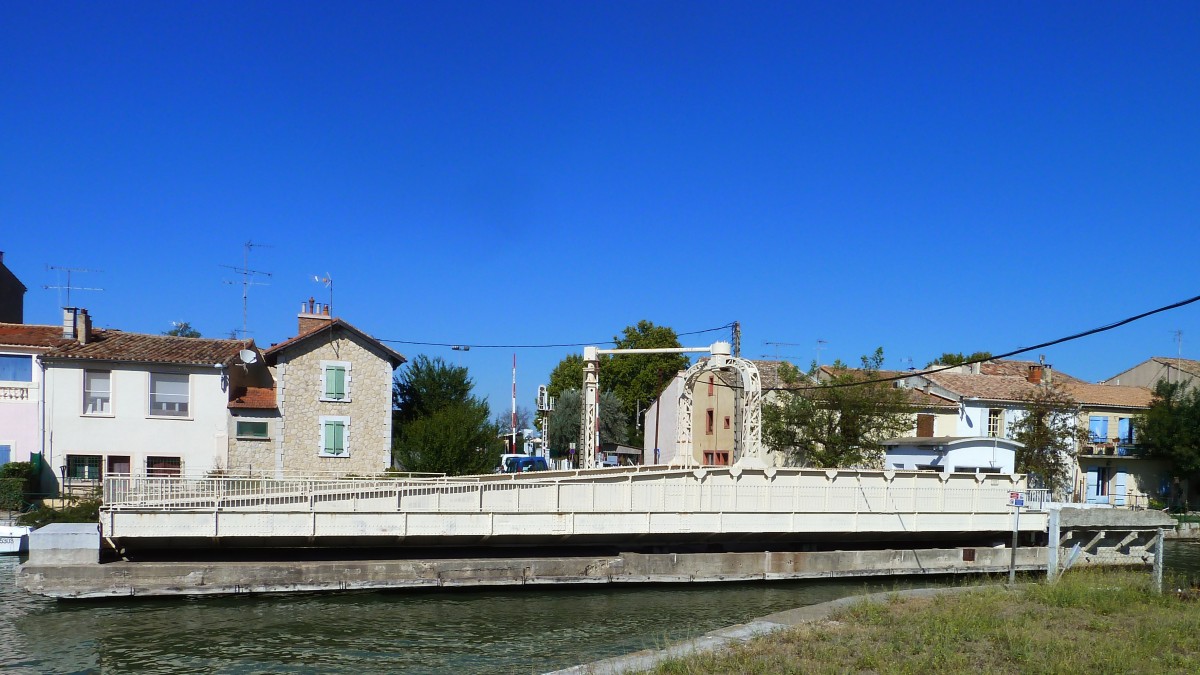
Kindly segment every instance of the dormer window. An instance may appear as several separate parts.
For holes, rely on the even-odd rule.
[[[335,402],[350,402],[351,368],[351,363],[344,361],[321,361],[322,379],[322,392],[319,400]]]

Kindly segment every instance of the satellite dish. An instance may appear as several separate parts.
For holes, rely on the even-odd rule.
[[[243,364],[254,364],[257,360],[257,355],[255,351],[247,349],[239,350],[239,357]]]

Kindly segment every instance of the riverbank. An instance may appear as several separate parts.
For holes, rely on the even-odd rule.
[[[903,591],[850,598],[771,615],[743,625],[730,627],[665,650],[645,652],[568,669],[562,673],[613,673],[643,671],[662,673],[786,672],[1030,672],[1197,672],[1200,668],[1200,620],[1194,591],[1155,593],[1150,575],[1139,571],[1086,569],[1072,571],[1056,584],[1034,583],[1015,589],[999,586]]]

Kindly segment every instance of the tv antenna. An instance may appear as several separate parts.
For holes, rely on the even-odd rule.
[[[87,291],[102,291],[105,290],[101,288],[85,287],[77,287],[72,285],[71,280],[72,273],[90,273],[103,272],[98,270],[83,268],[75,268],[51,265],[47,265],[47,269],[66,273],[66,285],[44,285],[42,289],[53,290],[66,291],[66,303],[61,306],[66,307],[72,307],[70,296],[72,290]]]
[[[242,276],[242,282],[225,281],[226,285],[240,283],[243,288],[242,298],[243,312],[243,324],[240,338],[245,339],[248,332],[247,328],[248,320],[248,287],[253,286],[263,286],[270,285],[266,282],[257,281],[253,280],[254,275],[264,276],[270,278],[272,273],[250,269],[248,265],[248,258],[252,248],[269,247],[269,245],[248,241],[243,244],[243,265],[240,267],[225,265],[220,266],[233,270]]]
[[[1175,341],[1177,345],[1177,358],[1182,359],[1182,351],[1183,329],[1177,329],[1172,332]]]
[[[764,341],[763,344],[767,346],[773,346],[776,352],[775,357],[776,360],[780,360],[779,351],[779,347],[782,346],[790,347],[795,346],[803,346],[799,343],[778,342],[770,341]]]
[[[823,339],[817,339],[815,348],[817,365],[819,368],[821,364],[821,353],[826,347],[827,341]]]

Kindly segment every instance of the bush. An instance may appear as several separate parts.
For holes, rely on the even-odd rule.
[[[21,515],[18,519],[19,524],[38,528],[50,523],[58,522],[75,523],[98,523],[101,500],[97,497],[90,497],[71,501],[61,509],[56,509],[43,504],[28,512]]]
[[[27,503],[26,497],[29,493],[34,491],[34,481],[36,477],[33,466],[30,462],[10,462],[0,466],[0,509],[13,510],[22,510]]]

